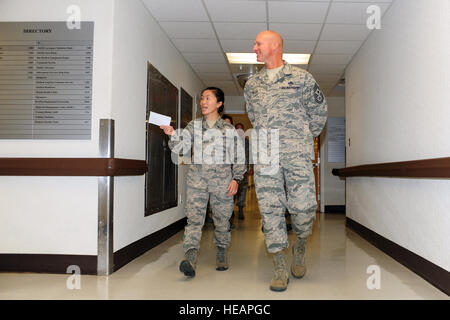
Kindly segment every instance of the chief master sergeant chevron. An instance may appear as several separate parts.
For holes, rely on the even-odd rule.
[[[292,248],[293,258],[291,273],[296,278],[302,278],[306,272],[305,257],[307,237],[311,235],[317,204],[315,196],[315,186],[312,163],[314,156],[313,138],[320,134],[327,119],[327,106],[323,93],[310,73],[300,68],[292,66],[282,60],[283,48],[283,41],[280,35],[275,32],[267,30],[260,33],[256,38],[253,50],[257,55],[257,60],[264,63],[265,67],[247,81],[244,91],[248,115],[254,129],[278,130],[279,138],[279,169],[276,173],[266,174],[264,165],[256,161],[254,169],[255,183],[259,209],[261,213],[268,252],[272,255],[274,264],[274,274],[269,287],[274,291],[284,291],[289,281],[289,273],[286,261],[285,251],[289,247],[285,218],[285,208],[291,215],[291,222],[297,238]]]

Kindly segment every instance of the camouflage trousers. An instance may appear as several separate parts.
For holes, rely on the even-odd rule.
[[[189,172],[188,176],[186,196],[187,201],[186,206],[187,223],[184,233],[183,248],[185,253],[191,248],[199,249],[202,235],[202,230],[205,220],[208,202],[208,199],[213,213],[212,216],[215,228],[214,237],[214,242],[216,246],[228,248],[231,240],[231,236],[229,220],[233,211],[233,197],[227,197],[228,192],[227,188],[232,178],[226,179],[215,179],[209,175],[191,177],[195,173]]]
[[[262,217],[267,249],[271,253],[279,252],[289,246],[286,227],[285,210],[287,208],[291,216],[291,223],[294,231],[298,238],[306,238],[311,234],[317,206],[313,168],[309,160],[284,163],[280,164],[279,171],[271,175],[265,175],[261,173],[262,165],[255,165],[255,186],[258,202],[259,209]]]

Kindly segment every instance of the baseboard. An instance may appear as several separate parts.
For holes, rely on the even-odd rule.
[[[187,222],[187,218],[184,218],[164,228],[129,245],[119,250],[114,253],[114,271],[116,271],[125,265],[146,252],[161,243],[168,239],[172,236],[178,232],[183,229]]]
[[[69,266],[75,265],[79,267],[82,275],[97,275],[97,256],[81,255],[38,254],[0,254],[0,272],[7,272],[22,273],[27,272],[36,273],[59,274],[73,273],[73,271],[67,270]],[[119,269],[136,258],[169,238],[184,228],[188,219],[184,218],[148,236],[129,245],[114,253],[114,271]]]
[[[440,267],[412,252],[385,238],[355,221],[347,217],[346,220],[346,226],[354,231],[376,247],[415,273],[440,290],[450,296],[450,272]]]
[[[346,210],[346,209],[345,205],[325,205],[324,210],[325,213],[334,213],[345,214]]]
[[[0,272],[15,272],[19,273],[26,272],[40,273],[61,274],[72,273],[72,271],[67,272],[68,267],[73,265],[80,267],[81,274],[88,275],[97,275],[97,256],[83,255],[70,255],[48,254],[0,254]]]

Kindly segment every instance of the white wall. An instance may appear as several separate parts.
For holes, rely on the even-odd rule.
[[[445,157],[449,157],[450,137],[450,91],[450,2],[446,0],[396,0],[382,22],[382,30],[374,31],[346,70],[346,104],[347,138],[351,138],[351,146],[347,146],[347,167],[361,164]],[[450,216],[447,211],[450,206],[450,181],[434,179],[410,179],[366,178],[347,178],[347,216],[379,234],[445,269],[450,271]]]
[[[182,87],[194,98],[204,86],[165,35],[140,0],[42,0],[38,1],[20,0],[0,0],[0,21],[67,21],[67,7],[74,4],[80,7],[82,20],[95,22],[94,33],[94,61],[93,68],[92,139],[88,141],[64,141],[0,140],[0,157],[99,157],[98,146],[99,118],[111,118],[115,120],[115,157],[145,160],[145,120],[147,80],[147,60],[151,63],[177,87]],[[97,244],[98,189],[96,177],[0,177],[0,253],[33,253],[97,255]],[[138,177],[116,177],[114,195],[114,252],[184,217],[184,200],[179,206],[148,217],[144,217],[144,176]],[[179,166],[179,193],[184,195],[186,167]]]
[[[114,15],[113,73],[112,90],[112,117],[115,121],[116,138],[115,145],[115,157],[120,158],[128,158],[145,160],[146,129],[145,125],[147,94],[147,61],[153,65],[177,88],[181,87],[194,98],[205,87],[194,73],[190,67],[169,40],[144,5],[141,0],[116,0]],[[115,177],[114,218],[114,252],[135,241],[140,239],[177,221],[185,216],[184,210],[185,200],[183,196],[177,208],[172,208],[144,218],[144,176],[139,177]],[[179,194],[185,195],[185,177],[188,166],[179,166],[178,186]]]
[[[1,176],[0,181],[0,253],[28,253],[97,255],[97,214],[98,198],[97,177],[7,177]],[[38,1],[18,0],[1,0],[0,5],[0,21],[67,21],[67,7],[74,4],[81,8],[81,20],[94,22],[93,88],[92,105],[92,139],[88,141],[54,140],[0,140],[0,157],[98,157],[98,145],[99,119],[111,117],[112,26],[113,10],[113,2],[109,0],[42,0]]]
[[[335,168],[344,168],[346,163],[329,163],[328,160],[328,130],[327,132],[328,122],[321,134],[321,208],[321,212],[324,212],[325,205],[333,206],[336,205],[345,205],[345,180],[344,180],[332,175],[332,170]],[[328,108],[328,117],[345,117],[345,99],[341,97],[326,97]]]

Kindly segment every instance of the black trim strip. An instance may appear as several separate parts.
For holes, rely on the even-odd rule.
[[[450,296],[450,272],[440,267],[412,252],[385,238],[355,221],[347,217],[346,220],[346,226],[357,233],[366,240],[379,249],[421,277],[446,294]]]
[[[334,213],[345,214],[346,210],[346,209],[345,205],[325,205],[324,212],[327,213]]]
[[[114,253],[114,271],[118,270],[125,265],[154,247],[165,241],[184,228],[187,222],[187,218],[184,218],[164,228],[141,239],[119,250]]]
[[[69,266],[74,265],[79,267],[82,275],[97,275],[97,256],[81,255],[36,254],[0,254],[0,272],[9,272],[20,273],[24,272],[58,274],[66,274]],[[176,222],[125,247],[114,253],[114,271],[116,271],[139,256],[168,239],[178,232],[183,229],[188,219],[184,218]]]
[[[82,275],[97,275],[97,256],[83,255],[70,255],[48,254],[0,254],[0,272],[29,272],[40,273],[63,274],[67,274],[67,268],[72,265],[78,266]]]

